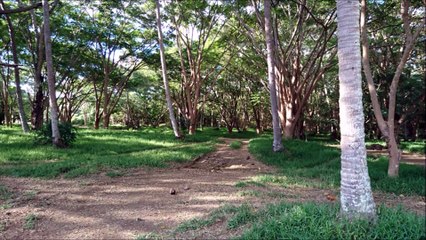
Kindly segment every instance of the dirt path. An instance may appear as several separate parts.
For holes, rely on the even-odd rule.
[[[133,239],[140,234],[152,232],[159,232],[174,227],[181,222],[207,213],[225,203],[238,203],[244,198],[238,195],[234,186],[236,182],[247,179],[259,173],[271,172],[272,168],[258,162],[248,153],[246,141],[241,149],[235,150],[228,147],[229,143],[235,140],[225,140],[224,144],[219,144],[216,151],[185,165],[169,169],[131,170],[122,177],[112,178],[108,177],[103,174],[71,180],[44,180],[4,177],[0,178],[0,183],[7,186],[11,191],[17,193],[13,201],[13,208],[0,210],[0,222],[3,222],[4,230],[0,232],[0,238],[13,239],[26,239],[30,238],[47,239],[62,239],[66,238],[79,239],[106,239]],[[30,213],[37,216],[35,230],[24,230],[25,219]],[[171,187],[178,192],[174,195],[169,194]]]
[[[304,201],[339,201],[331,198],[335,197],[336,193],[326,189],[288,188],[249,186],[243,190],[235,187],[236,182],[245,180],[262,173],[271,173],[275,170],[257,161],[248,152],[246,140],[240,149],[232,150],[228,144],[236,139],[224,139],[222,144],[218,145],[217,150],[191,162],[166,169],[142,169],[130,170],[123,176],[114,178],[108,177],[104,174],[94,175],[85,178],[71,179],[40,180],[27,178],[0,177],[0,184],[8,187],[14,194],[8,204],[0,200],[0,216],[0,239],[134,239],[138,235],[152,232],[163,233],[171,230],[183,221],[202,216],[224,204],[240,204],[247,201],[259,205],[282,200],[297,202]],[[424,198],[416,197],[390,196],[377,194],[378,201],[393,206],[401,203],[416,212],[424,212],[425,203]],[[26,229],[25,219],[32,214],[36,217],[34,229]],[[244,192],[257,191],[260,195],[240,194]],[[229,231],[215,236],[229,237]],[[171,187],[177,191],[175,195],[170,194]]]

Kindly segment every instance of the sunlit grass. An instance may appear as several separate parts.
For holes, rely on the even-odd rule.
[[[210,128],[206,128],[193,136],[187,135],[183,141],[175,138],[170,128],[146,128],[139,130],[108,130],[78,129],[76,142],[68,149],[58,149],[48,145],[38,145],[33,143],[33,134],[23,134],[19,127],[10,128],[0,127],[0,175],[50,178],[60,176],[73,177],[120,168],[151,167],[165,167],[171,162],[181,162],[189,160],[213,150],[218,137],[244,138],[251,137],[256,134],[252,131],[228,134],[225,130],[218,130]]]
[[[175,232],[184,232],[205,229],[202,231],[208,231],[208,227],[217,228],[217,220],[220,219],[223,223],[223,227],[229,230],[236,229],[242,229],[242,234],[234,239],[425,239],[425,220],[424,216],[419,216],[409,212],[401,208],[388,208],[381,205],[378,209],[378,217],[376,223],[372,224],[366,221],[361,220],[347,221],[341,218],[339,212],[340,208],[338,204],[298,203],[290,203],[282,202],[275,204],[270,204],[259,209],[248,204],[243,204],[239,206],[227,205],[214,211],[206,217],[192,219],[179,225]],[[248,192],[249,196],[254,193]]]
[[[303,187],[336,188],[340,187],[340,151],[338,148],[327,146],[325,142],[318,142],[295,140],[283,141],[286,152],[276,153],[272,151],[272,139],[268,136],[252,139],[249,145],[249,151],[258,159],[268,164],[278,167],[280,170],[279,174],[261,176],[254,180],[263,183],[270,182],[286,187],[292,187],[296,186]],[[388,178],[387,171],[388,162],[386,157],[380,158],[368,158],[369,173],[373,189],[398,194],[416,195],[425,196],[425,172],[423,167],[403,164],[400,167],[400,176],[397,178]]]

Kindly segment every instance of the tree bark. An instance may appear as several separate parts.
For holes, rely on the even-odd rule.
[[[33,100],[31,116],[31,121],[34,129],[40,129],[43,125],[43,110],[44,112],[43,105],[44,107],[43,80],[42,71],[44,60],[44,40],[43,27],[39,27],[34,10],[31,10],[30,13],[33,27],[35,32],[37,56],[36,57],[34,53],[33,65],[34,63],[34,91],[35,95]]]
[[[340,192],[341,208],[341,213],[345,218],[352,219],[361,218],[373,220],[376,216],[375,205],[371,189],[367,166],[365,142],[363,104],[362,106],[361,71],[360,38],[359,29],[359,0],[337,0],[337,11],[338,27],[337,31],[338,41],[339,83],[340,98],[339,96],[341,140],[341,188]]]
[[[386,141],[389,154],[388,176],[393,177],[397,177],[399,174],[399,166],[401,154],[396,139],[397,135],[396,133],[397,129],[395,126],[395,118],[396,96],[399,80],[405,65],[413,49],[415,41],[424,25],[424,21],[420,26],[416,26],[414,34],[412,34],[410,17],[408,15],[409,5],[409,1],[405,0],[401,0],[401,16],[406,37],[404,45],[404,49],[391,83],[389,94],[388,116],[387,123],[384,119],[382,114],[380,105],[377,98],[377,94],[372,75],[369,60],[369,48],[366,21],[366,10],[367,6],[365,0],[361,0],[361,32],[362,40],[363,64],[364,72],[367,82],[374,113],[379,129]]]
[[[50,110],[52,133],[53,145],[57,147],[64,147],[64,145],[60,135],[58,124],[59,124],[58,117],[58,108],[56,96],[55,81],[55,74],[53,66],[52,51],[51,34],[50,27],[49,4],[48,0],[43,0],[43,9],[44,29],[45,51],[46,64],[47,70],[48,85],[50,102]]]
[[[21,86],[20,85],[20,81],[19,62],[17,48],[16,44],[15,31],[11,20],[9,16],[7,15],[6,14],[6,18],[10,40],[12,53],[13,57],[14,67],[14,73],[16,88],[16,95],[19,113],[20,120],[21,122],[21,126],[24,133],[28,133],[30,131],[24,109]],[[2,0],[0,2],[1,7],[0,9],[4,11],[6,11],[4,1]]]
[[[283,151],[284,149],[282,142],[282,137],[281,128],[279,124],[278,108],[277,101],[277,97],[275,81],[275,74],[274,67],[275,69],[274,58],[274,40],[272,35],[271,12],[271,0],[264,0],[265,30],[265,34],[267,49],[267,54],[268,76],[268,80],[270,92],[270,97],[272,117],[273,133],[273,151],[276,152]]]
[[[157,22],[158,36],[158,40],[160,48],[160,57],[162,69],[162,74],[164,85],[165,90],[165,94],[167,105],[168,108],[170,121],[173,129],[174,134],[176,138],[180,138],[179,128],[178,127],[173,108],[171,99],[170,94],[169,84],[167,76],[167,70],[165,58],[165,54],[163,40],[163,36],[161,22],[160,5],[159,0],[156,0],[156,14]]]

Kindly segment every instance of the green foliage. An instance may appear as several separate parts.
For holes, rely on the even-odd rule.
[[[73,127],[71,123],[62,122],[58,124],[58,126],[59,130],[62,141],[65,146],[69,146],[76,140],[77,134],[77,129]],[[52,135],[52,131],[51,122],[48,123],[50,124],[43,125],[43,127],[39,130],[37,130],[35,135],[34,142],[36,144],[51,144],[53,140]]]
[[[231,142],[229,146],[231,146],[229,147],[233,149],[237,149],[241,148],[242,144],[242,142],[240,141],[234,141],[232,142]]]
[[[269,136],[250,140],[249,151],[258,159],[268,164],[276,166],[280,169],[280,174],[276,175],[267,175],[258,177],[254,180],[261,182],[271,182],[286,187],[293,186],[331,188],[337,188],[340,184],[340,152],[338,148],[328,146],[324,143],[320,142],[306,142],[299,140],[293,140],[283,141],[284,145],[288,150],[283,153],[274,153],[271,148],[272,140]],[[400,176],[397,178],[388,178],[387,171],[388,162],[386,158],[368,158],[369,173],[373,189],[398,194],[425,196],[425,173],[423,167],[401,164],[400,169]]]

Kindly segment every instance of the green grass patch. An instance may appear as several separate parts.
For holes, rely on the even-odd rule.
[[[0,175],[23,177],[54,178],[60,176],[67,178],[73,178],[84,175],[95,173],[109,169],[121,169],[141,167],[165,167],[172,162],[184,162],[213,150],[216,139],[220,136],[227,136],[224,130],[216,131],[211,128],[192,136],[187,136],[183,141],[175,139],[172,131],[167,128],[148,128],[140,130],[105,130],[79,129],[79,135],[72,147],[68,149],[60,149],[47,145],[40,146],[32,144],[33,137],[29,134],[23,134],[18,127],[12,128],[0,127],[0,171]],[[241,137],[239,133],[231,134]]]
[[[323,239],[425,239],[425,218],[405,211],[400,208],[395,209],[383,207],[379,207],[378,212],[378,218],[376,224],[370,224],[369,222],[360,220],[351,222],[346,221],[339,218],[339,206],[335,205],[310,203],[300,204],[279,203],[281,204],[269,205],[264,209],[256,212],[252,212],[249,220],[241,224],[251,223],[251,227],[242,234],[238,239],[316,239],[320,236]]]
[[[270,204],[261,209],[257,209],[250,205],[246,204],[239,206],[228,205],[213,212],[206,217],[191,220],[179,226],[177,230],[180,232],[184,232],[192,230],[198,230],[213,225],[219,219],[224,222],[226,228],[230,230],[239,228],[245,230],[237,239],[351,239],[423,239],[426,237],[425,232],[425,217],[408,212],[401,208],[388,208],[381,205],[378,209],[378,217],[376,223],[372,224],[366,221],[361,220],[357,220],[350,222],[341,218],[339,212],[341,207],[337,204],[329,204],[307,203],[302,204],[281,202],[277,204]]]
[[[230,148],[235,149],[240,149],[242,145],[242,142],[240,141],[234,141],[229,144]]]
[[[238,195],[241,196],[250,196],[259,197],[261,194],[261,192],[253,190],[246,190],[238,192]]]
[[[404,141],[400,143],[400,148],[405,151],[413,153],[425,154],[426,152],[426,141],[422,140],[424,141],[415,141],[411,142],[407,141]]]
[[[237,182],[234,186],[240,188],[249,187],[247,186],[251,185],[259,187],[265,187],[266,185],[258,181],[250,180],[248,181],[241,181]]]
[[[340,187],[340,151],[338,148],[327,146],[325,142],[318,142],[295,140],[289,140],[282,142],[287,150],[284,152],[276,153],[272,151],[272,140],[270,136],[264,136],[250,141],[249,150],[256,158],[267,164],[277,166],[280,170],[279,174],[261,176],[253,180],[262,183],[274,183],[286,187],[298,186],[303,187],[336,188]],[[409,195],[425,196],[425,172],[423,167],[403,164],[400,167],[400,176],[397,178],[388,178],[387,171],[388,162],[386,158],[373,158],[369,157],[368,160],[369,173],[373,189],[391,193]]]
[[[25,217],[24,224],[24,229],[35,229],[35,226],[38,219],[38,216],[34,214],[29,214]]]
[[[418,141],[401,141],[399,145],[399,148],[405,152],[421,154],[425,154],[426,152],[426,142],[425,140],[422,140]],[[369,146],[373,144],[379,144],[383,146],[383,149],[386,149],[386,144],[384,141],[380,140],[366,140],[366,146]]]

